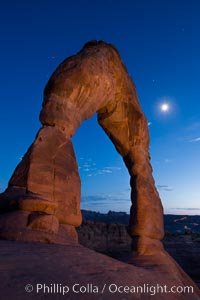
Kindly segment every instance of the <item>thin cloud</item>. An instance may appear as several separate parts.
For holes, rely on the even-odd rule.
[[[124,198],[118,198],[114,195],[106,194],[102,195],[96,195],[82,196],[81,199],[82,202],[86,202],[96,204],[100,202],[106,203],[115,202],[113,203],[120,202],[125,202],[129,201],[130,203],[130,199]]]
[[[79,163],[79,168],[80,172],[88,174],[86,175],[90,177],[92,176],[94,171],[96,170],[95,166],[96,164],[91,160],[93,159],[89,158],[80,157],[79,160],[80,160]]]
[[[196,138],[189,141],[190,142],[199,142],[200,141],[200,137],[198,137]]]
[[[160,160],[155,160],[154,163],[157,164],[163,164],[163,163],[167,164],[172,162],[174,161],[168,158],[163,158]]]
[[[106,174],[111,173],[113,172],[109,169],[105,169],[107,168],[100,170],[100,172],[103,172],[101,173],[105,174],[108,173]]]
[[[171,208],[169,209],[176,210],[186,210],[190,211],[191,210],[195,210],[200,211],[200,208],[182,208],[178,207],[180,208]]]
[[[165,214],[179,215],[183,216],[192,215],[200,215],[200,208],[192,208],[179,207],[175,208],[174,207],[170,208],[165,208],[164,211]]]
[[[111,174],[115,171],[121,170],[121,167],[113,166],[109,166],[105,167],[101,169],[97,170],[96,174],[95,172],[96,175]]]
[[[107,166],[109,167],[105,167],[104,169],[113,170],[121,170],[121,167],[113,166]]]
[[[158,188],[162,189],[163,188],[167,188],[169,186],[165,185],[157,185]]]
[[[80,164],[79,167],[80,173],[81,171],[83,175],[85,173],[86,176],[91,177],[101,175],[105,175],[112,174],[113,172],[121,170],[121,167],[115,166],[107,166],[102,168],[98,168],[96,162],[94,162],[91,158],[87,158],[81,157],[79,163]]]
[[[152,124],[152,122],[148,122],[148,126],[151,126]]]
[[[130,208],[131,202],[130,198],[123,197],[123,195],[119,196],[119,193],[105,194],[107,193],[100,193],[102,194],[97,194],[84,196],[84,194],[81,198],[81,208],[83,209],[99,211],[107,213],[110,210],[129,212]]]
[[[173,191],[173,188],[171,188],[167,185],[157,185],[157,188],[160,190],[165,191],[169,191],[167,192],[172,191]]]
[[[171,161],[171,160],[167,158],[163,161],[166,163],[170,163]]]

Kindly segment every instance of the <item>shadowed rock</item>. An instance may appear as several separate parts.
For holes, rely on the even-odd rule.
[[[50,245],[39,243],[29,243],[5,241],[0,241],[0,254],[1,276],[0,286],[1,290],[1,299],[6,299],[23,300],[32,299],[37,300],[46,299],[91,300],[137,300],[200,300],[200,293],[198,289],[188,277],[165,252],[160,255],[142,256],[135,258],[130,258],[129,264],[121,262],[88,249],[80,245]],[[69,286],[69,292],[64,295],[58,292],[48,293],[48,288],[52,286],[56,282],[60,288]],[[76,293],[80,288],[90,286],[97,287],[97,292],[93,293],[90,289],[84,293]],[[33,285],[33,291],[28,294],[25,290],[27,283]],[[47,288],[37,291],[37,283],[47,286]],[[76,283],[76,289],[74,293],[73,288]],[[104,292],[101,291],[105,285]]]
[[[55,71],[48,82],[44,92],[43,107],[40,116],[42,127],[39,131],[34,142],[30,147],[21,162],[16,169],[5,192],[0,195],[0,207],[2,214],[0,218],[0,237],[6,239],[53,242],[54,243],[77,243],[77,237],[75,227],[80,225],[82,220],[80,209],[80,179],[75,155],[71,139],[75,132],[82,122],[97,112],[99,123],[113,143],[116,149],[122,157],[130,175],[131,195],[132,204],[130,212],[129,232],[134,241],[134,248],[141,254],[150,254],[163,248],[159,240],[163,238],[163,211],[159,196],[155,187],[149,155],[149,137],[147,121],[141,109],[136,93],[135,87],[115,47],[102,41],[93,41],[86,44],[79,53],[63,61]]]

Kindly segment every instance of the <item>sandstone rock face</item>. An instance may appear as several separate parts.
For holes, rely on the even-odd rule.
[[[135,247],[142,253],[150,253],[161,247],[159,240],[163,238],[163,212],[161,202],[155,186],[149,159],[149,136],[147,122],[139,103],[134,85],[115,47],[102,41],[93,41],[86,44],[78,54],[68,58],[60,64],[51,77],[45,89],[43,106],[40,116],[42,127],[39,131],[35,140],[16,169],[5,192],[0,195],[0,208],[2,213],[6,212],[8,218],[17,211],[25,211],[28,215],[23,215],[24,229],[24,240],[32,240],[32,236],[46,233],[53,236],[59,235],[60,229],[63,225],[76,226],[81,225],[80,200],[80,181],[76,159],[71,139],[77,129],[83,121],[91,117],[94,113],[98,112],[98,121],[122,157],[128,169],[130,176],[132,206],[129,230],[130,235],[135,237]],[[0,236],[6,239],[8,227],[5,216],[3,214],[0,218]],[[12,232],[12,238],[19,237],[14,226],[9,223],[9,232]],[[66,244],[68,239],[66,235]]]

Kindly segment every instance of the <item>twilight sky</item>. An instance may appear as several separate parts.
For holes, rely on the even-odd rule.
[[[200,75],[200,1],[194,0],[83,0],[74,1],[58,0],[29,0],[8,0],[1,4],[0,17],[0,64],[1,80],[0,84],[1,94],[0,126],[1,130],[0,165],[0,191],[4,190],[14,169],[33,140],[40,125],[38,118],[42,103],[44,87],[52,73],[61,61],[80,50],[85,42],[94,39],[108,41],[116,46],[136,86],[138,95],[142,108],[148,119],[151,141],[150,150],[155,181],[166,213],[181,214],[200,214]],[[82,124],[73,139],[82,181],[82,208],[106,212],[110,210],[129,212],[130,204],[129,176],[121,158],[108,138],[98,124],[95,116]]]

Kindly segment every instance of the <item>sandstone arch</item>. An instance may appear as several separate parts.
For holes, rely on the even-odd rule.
[[[12,239],[55,242],[60,243],[70,243],[76,240],[76,233],[73,226],[79,226],[82,220],[80,209],[80,181],[75,154],[72,145],[71,138],[83,120],[87,119],[97,112],[99,123],[114,144],[117,150],[123,158],[131,178],[130,182],[132,190],[131,195],[132,204],[129,230],[135,241],[135,247],[139,253],[147,253],[161,247],[159,240],[163,238],[163,215],[161,202],[155,186],[149,159],[149,136],[147,122],[137,98],[135,87],[125,68],[117,51],[113,46],[102,41],[93,41],[86,44],[78,54],[68,58],[60,64],[45,87],[43,107],[40,116],[40,120],[43,126],[39,131],[34,142],[30,147],[9,181],[9,185],[5,192],[0,195],[0,206],[2,214],[0,216],[0,238]]]

